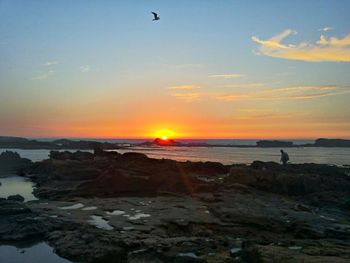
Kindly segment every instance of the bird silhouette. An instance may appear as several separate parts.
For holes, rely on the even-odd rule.
[[[160,18],[157,13],[153,12],[151,12],[154,16],[153,22],[154,21],[161,19]]]

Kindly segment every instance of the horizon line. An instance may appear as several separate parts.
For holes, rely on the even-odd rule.
[[[350,137],[337,137],[329,136],[331,137],[326,136],[312,137],[264,137],[256,138],[250,137],[244,138],[222,137],[192,137],[194,138],[188,137],[178,137],[174,136],[174,138],[169,138],[176,140],[316,140],[321,138],[330,139],[350,139]],[[40,140],[41,139],[80,139],[95,140],[93,139],[102,140],[153,140],[157,138],[155,137],[99,137],[94,137],[62,136],[37,136],[39,137],[32,136],[28,136],[0,135],[0,137],[17,137],[31,139],[36,139]]]

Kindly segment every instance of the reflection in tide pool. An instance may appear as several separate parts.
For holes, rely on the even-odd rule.
[[[101,216],[93,215],[89,217],[91,218],[88,222],[93,225],[97,227],[98,228],[106,230],[112,230],[115,228],[108,223],[110,222],[106,220]]]
[[[64,210],[70,210],[79,209],[85,206],[81,203],[76,203],[78,204],[71,205],[69,206],[59,207],[59,209]]]
[[[80,210],[87,211],[95,210],[98,208],[95,206],[91,206],[89,207],[85,207]]]
[[[49,263],[47,262],[54,263],[68,263],[72,262],[62,258],[55,254],[53,248],[43,242],[30,247],[24,248],[18,248],[14,246],[4,245],[0,245],[0,262],[3,263]]]
[[[115,210],[111,212],[107,211],[106,214],[110,216],[116,216],[125,214],[125,211],[119,210]]]
[[[150,217],[151,216],[150,214],[140,213],[139,212],[133,215],[124,214],[123,216],[126,217],[131,220],[138,220],[142,218]],[[138,210],[136,211],[141,211],[139,210]]]
[[[10,175],[9,177],[1,178],[0,179],[1,184],[0,187],[0,197],[5,198],[6,198],[11,195],[15,195],[18,194],[24,197],[26,202],[27,201],[36,200],[38,199],[32,194],[34,185],[29,179],[15,175]]]

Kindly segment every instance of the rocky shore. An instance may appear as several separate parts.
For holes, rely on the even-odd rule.
[[[74,262],[246,262],[350,262],[350,168],[311,164],[289,165],[285,168],[277,164],[256,161],[249,165],[224,165],[213,162],[180,162],[164,159],[152,159],[143,154],[107,152],[96,149],[94,153],[82,152],[51,152],[50,159],[17,167],[18,173],[36,182],[35,195],[41,199],[24,203],[18,196],[0,200],[0,240],[2,244],[32,240],[45,241],[55,248],[57,254]]]
[[[128,149],[135,147],[175,146],[180,147],[226,147],[249,148],[283,148],[306,147],[344,147],[346,148],[350,147],[350,140],[346,139],[332,139],[322,138],[316,139],[313,143],[295,144],[290,141],[268,140],[261,140],[256,142],[255,145],[229,144],[220,144],[201,142],[181,142],[170,139],[165,139],[157,138],[152,141],[147,141],[140,143],[126,143],[121,142],[117,143],[96,141],[92,140],[82,140],[60,139],[49,141],[37,140],[18,137],[12,137],[0,136],[0,148],[9,149],[38,149],[61,150],[91,150],[98,148],[106,150]]]

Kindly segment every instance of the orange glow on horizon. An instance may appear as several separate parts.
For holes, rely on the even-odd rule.
[[[171,139],[175,137],[175,133],[173,131],[166,129],[160,129],[162,130],[158,130],[154,133],[154,137],[156,138],[160,138],[165,141],[166,140]]]

